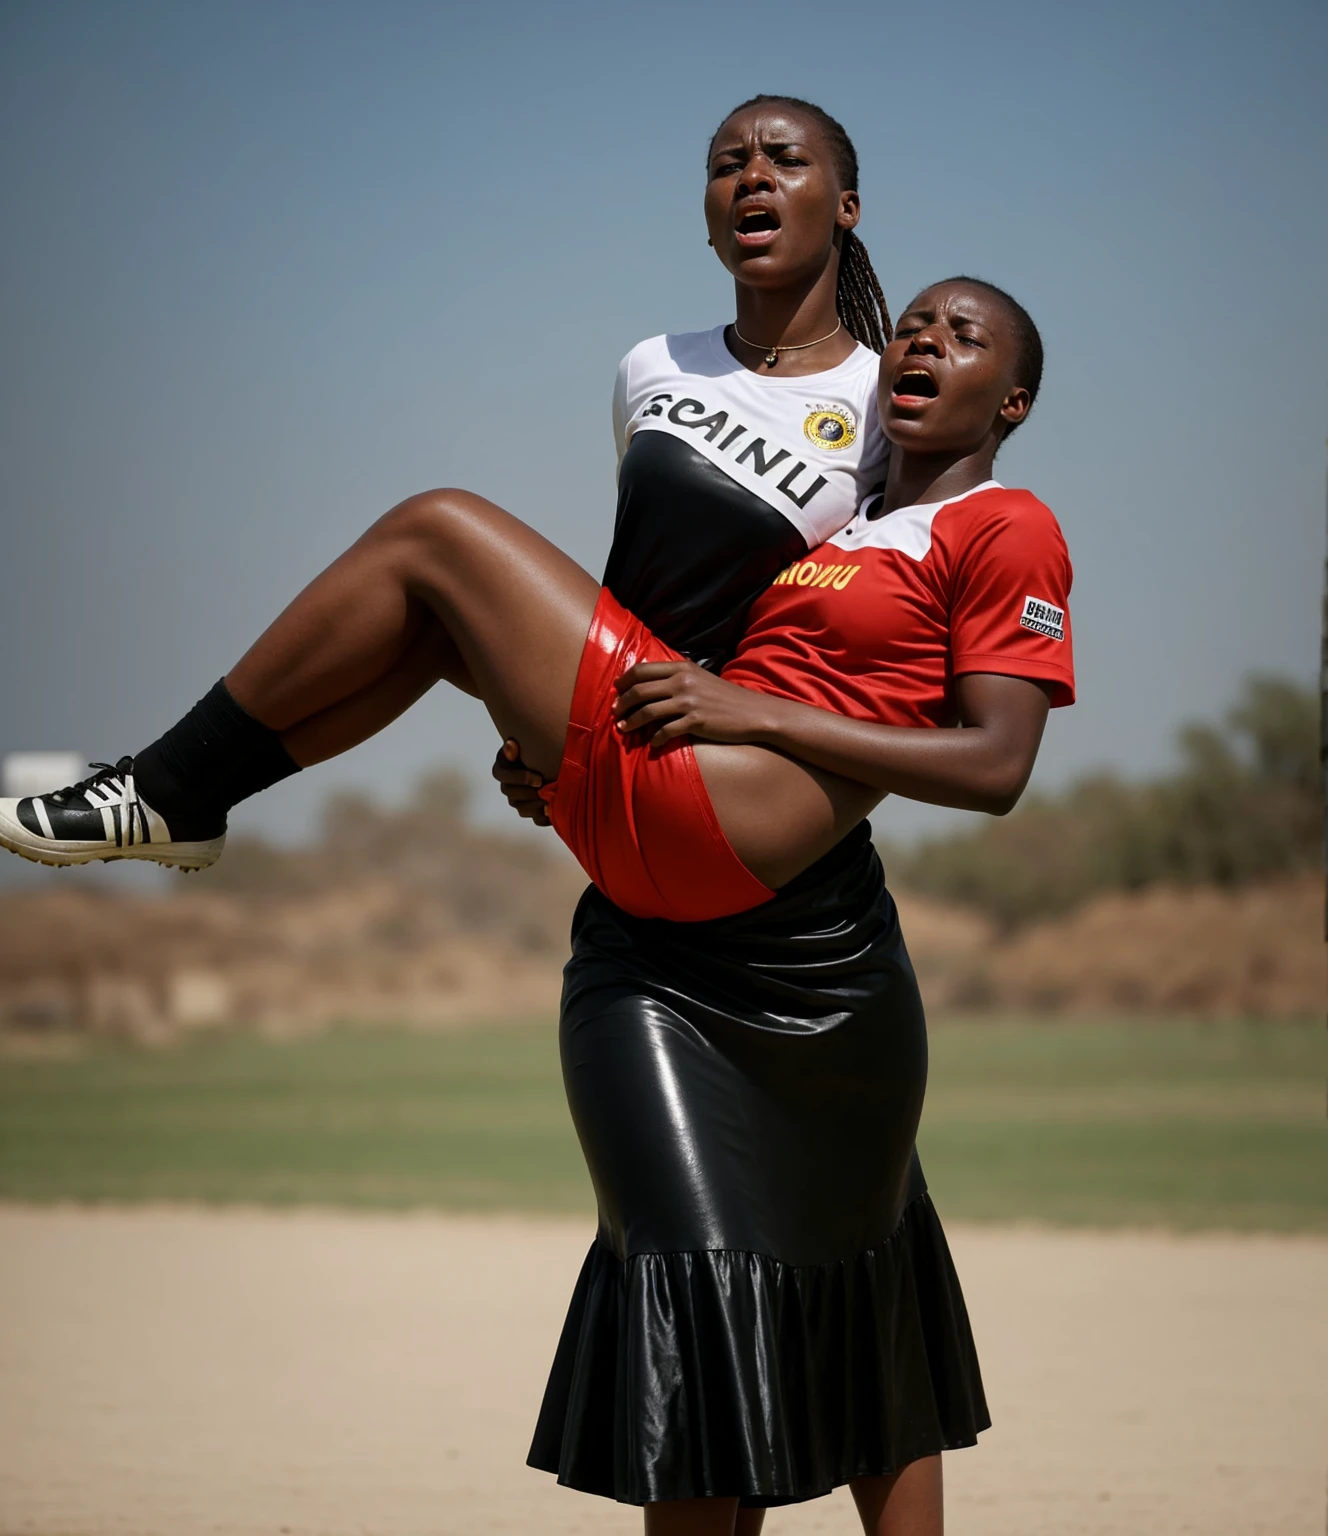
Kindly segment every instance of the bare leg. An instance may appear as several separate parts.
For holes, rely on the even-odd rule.
[[[517,739],[527,767],[551,780],[561,764],[573,688],[599,587],[587,573],[531,528],[485,500],[461,491],[437,491],[414,497],[394,508],[303,591],[225,679],[235,701],[262,724],[280,733],[295,761],[309,764],[332,754],[397,714],[425,691],[438,669],[481,697],[501,736]],[[740,860],[764,883],[778,887],[829,849],[880,796],[762,747],[700,743],[696,756],[719,821]],[[422,639],[423,611],[436,620],[434,639]]]
[[[226,682],[236,700],[258,720],[289,737],[294,753],[313,761],[362,706],[364,691],[378,689],[409,653],[421,633],[420,606],[433,614],[501,733],[519,739],[530,767],[552,778],[560,763],[576,673],[599,588],[591,577],[548,541],[491,503],[463,492],[434,492],[411,498],[388,513],[295,600],[233,669]],[[403,667],[403,694],[427,685],[428,665],[419,674]]]
[[[761,1536],[766,1512],[764,1509],[738,1508],[734,1527],[734,1536]]]
[[[941,1456],[937,1454],[911,1463],[892,1476],[858,1479],[850,1485],[866,1536],[943,1536],[943,1486]]]
[[[390,668],[375,681],[343,700],[282,733],[282,744],[300,767],[307,767],[350,750],[388,726],[442,679],[472,696],[477,690],[449,636],[432,612],[420,605],[419,630]]]
[[[647,1504],[644,1511],[644,1536],[735,1536],[740,1529],[743,1536],[750,1536],[750,1528],[735,1526],[739,1515],[737,1498],[702,1498]]]

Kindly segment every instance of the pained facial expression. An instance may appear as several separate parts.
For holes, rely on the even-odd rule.
[[[723,264],[740,281],[753,287],[776,288],[819,275],[828,260],[837,230],[854,228],[860,215],[857,192],[842,190],[830,146],[818,124],[796,110],[773,104],[739,111],[721,126],[711,146],[704,208],[709,235]]]
[[[1010,313],[999,298],[981,288],[961,283],[943,283],[922,292],[899,318],[893,339],[883,354],[878,385],[878,408],[883,431],[892,442],[916,452],[953,452],[979,448],[990,435],[1003,436],[1002,422],[1010,426],[1024,419],[1031,403],[1028,390],[1014,382],[1019,343]]]

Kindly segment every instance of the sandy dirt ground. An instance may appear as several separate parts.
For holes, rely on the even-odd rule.
[[[68,1536],[454,1536],[522,1532],[551,1536],[640,1530],[639,1512],[570,1492],[522,1462],[564,1306],[590,1234],[584,1221],[298,1213],[0,1208],[0,1532]],[[955,1228],[950,1235],[974,1319],[995,1425],[976,1448],[946,1457],[951,1536],[1319,1536],[1324,1531],[1328,1425],[1328,1241]],[[767,1517],[769,1536],[858,1529],[844,1492]]]

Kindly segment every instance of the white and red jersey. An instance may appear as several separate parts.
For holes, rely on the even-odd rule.
[[[958,498],[880,513],[881,495],[869,496],[845,529],[786,568],[752,606],[745,634],[722,676],[733,682],[854,717],[900,726],[950,726],[956,719],[954,679],[965,673],[997,673],[1050,683],[1053,707],[1074,702],[1074,683],[1068,601],[1073,568],[1055,515],[1031,493],[989,481]]]

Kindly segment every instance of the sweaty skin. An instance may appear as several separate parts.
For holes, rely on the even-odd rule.
[[[857,190],[840,190],[823,134],[809,119],[786,107],[771,104],[735,114],[718,130],[710,150],[704,208],[710,239],[722,264],[734,276],[737,320],[724,334],[732,354],[752,371],[796,378],[833,368],[851,356],[856,343],[843,327],[837,331],[838,242],[859,223],[860,205]],[[769,215],[776,228],[745,234],[740,226],[758,212]],[[774,366],[764,360],[771,345],[800,346],[801,350],[779,354]]]

